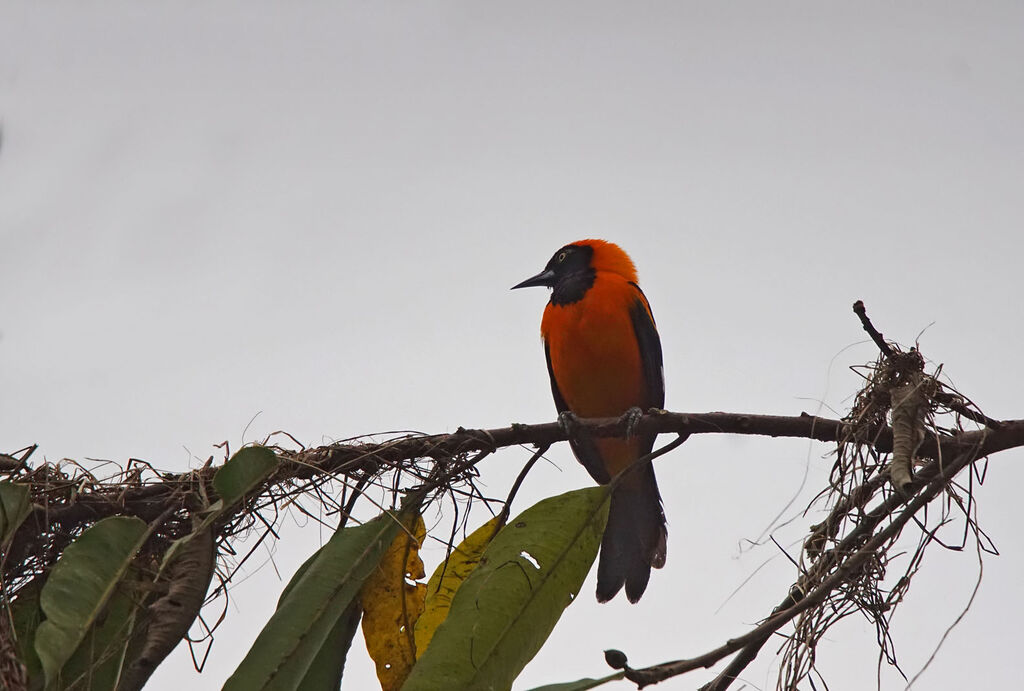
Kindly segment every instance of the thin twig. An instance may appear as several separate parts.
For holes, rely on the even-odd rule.
[[[501,521],[502,525],[507,520],[510,514],[511,505],[526,476],[535,464],[549,449],[551,445],[544,445],[537,449],[521,470],[513,484],[507,496],[500,514],[502,516]]]
[[[799,583],[794,584],[787,599],[792,599],[793,603],[768,617],[764,622],[748,633],[729,640],[726,644],[697,657],[665,663],[645,668],[627,670],[626,677],[642,688],[696,669],[710,667],[722,659],[749,646],[753,655],[745,655],[751,660],[771,635],[803,611],[822,603],[832,591],[848,579],[855,568],[873,554],[881,546],[899,534],[905,524],[923,507],[942,493],[949,479],[981,456],[967,451],[941,469],[939,461],[933,461],[920,471],[914,483],[915,487],[928,483],[887,526],[872,537],[845,560],[843,564],[811,591],[802,597]],[[894,493],[887,501],[869,513],[863,522],[844,541],[856,542],[865,532],[869,533],[885,518],[891,515],[904,500]],[[711,687],[723,691],[736,677],[732,676]]]
[[[864,329],[868,334],[885,357],[892,357],[894,353],[892,348],[884,339],[883,335],[876,329],[867,315],[865,306],[862,300],[857,300],[853,305],[853,310],[859,318]]]

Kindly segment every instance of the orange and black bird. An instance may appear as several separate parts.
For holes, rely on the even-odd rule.
[[[551,295],[543,315],[541,330],[554,401],[564,424],[566,412],[581,418],[616,417],[664,406],[663,358],[660,340],[648,301],[638,285],[635,266],[629,256],[614,243],[589,238],[559,248],[541,273],[516,285],[512,289],[536,286],[551,287]],[[636,603],[645,591],[652,567],[661,569],[666,559],[667,526],[653,468],[649,463],[623,476],[612,495],[606,529],[602,541],[598,571],[597,598],[601,603],[612,599],[624,585],[628,601]],[[628,439],[576,437],[569,441],[574,454],[596,482],[604,484],[652,450],[655,435],[632,435]]]

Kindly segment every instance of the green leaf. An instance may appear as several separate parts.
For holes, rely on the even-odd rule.
[[[223,687],[224,691],[250,691],[263,690],[287,691],[309,688],[302,684],[307,674],[316,673],[314,662],[351,605],[356,602],[363,582],[371,575],[399,529],[397,517],[385,514],[361,526],[339,530],[316,554],[301,567],[286,588],[277,609],[256,640],[245,658]],[[334,660],[339,666],[345,660],[342,655]]]
[[[610,489],[606,486],[578,490],[543,500],[509,522],[486,548],[480,563],[456,592],[449,613],[403,687],[403,691],[429,691],[442,688],[507,689],[544,643],[565,608],[574,600],[595,558],[607,518]]]
[[[25,666],[30,680],[30,688],[41,687],[42,667],[33,645],[35,634],[43,615],[39,605],[40,592],[44,581],[44,576],[36,576],[30,582],[19,589],[10,605],[10,615],[16,640],[16,647],[18,658]],[[6,612],[0,612],[0,616],[6,616]]]
[[[208,527],[222,514],[252,491],[277,468],[277,458],[273,451],[264,446],[249,446],[238,451],[214,474],[213,485],[219,499],[205,510],[204,519],[195,532],[199,532]],[[175,555],[170,552],[165,557],[165,564],[169,562]],[[172,551],[182,548],[177,544],[172,546]]]
[[[81,644],[60,671],[60,688],[69,690],[112,691],[117,687],[135,617],[138,601],[138,589],[128,584],[139,578],[136,570],[131,570],[111,597],[94,626],[90,628]]]
[[[311,691],[337,691],[340,686],[346,658],[361,618],[362,610],[359,602],[356,598],[345,611],[325,641],[320,651],[314,659],[298,688]],[[278,606],[283,602],[308,569],[321,554],[318,550],[300,565],[280,596]]]
[[[62,668],[96,622],[124,575],[136,553],[150,533],[146,522],[134,517],[114,516],[97,522],[66,548],[56,563],[40,594],[40,606],[46,618],[38,627],[35,638],[35,648],[41,662],[47,687],[52,685],[60,674]]]
[[[226,508],[240,500],[251,491],[277,467],[277,458],[273,451],[264,446],[249,446],[238,451],[218,470],[213,479],[214,488]]]
[[[29,486],[21,484],[6,482],[0,482],[0,544],[6,547],[15,532],[31,511],[31,506]]]
[[[362,613],[361,607],[358,601],[353,601],[335,625],[297,688],[307,691],[336,691],[340,688],[347,655],[358,627]]]
[[[292,591],[302,579],[308,570],[319,558],[326,545],[316,551],[301,564],[296,570],[289,582],[287,583],[279,597],[277,607],[279,609]],[[335,537],[342,531],[338,530]]]
[[[527,691],[586,691],[603,685],[611,681],[621,680],[625,677],[625,671],[620,671],[605,677],[598,679],[586,678],[574,681],[547,685],[540,687],[536,687]]]

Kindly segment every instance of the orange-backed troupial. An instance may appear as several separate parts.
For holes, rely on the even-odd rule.
[[[649,305],[637,282],[636,268],[627,254],[616,245],[602,240],[587,239],[564,246],[556,252],[541,273],[512,287],[546,286],[552,289],[550,300],[545,309],[541,327],[553,395],[559,413],[570,412],[581,418],[615,417],[665,405],[661,344]],[[613,494],[598,567],[597,600],[608,601],[624,586],[629,602],[638,602],[648,584],[651,567],[660,568],[665,564],[667,528],[654,472],[650,464],[624,475]],[[597,482],[604,484],[653,448],[654,435],[643,435],[626,438],[577,438],[570,442],[575,456]]]

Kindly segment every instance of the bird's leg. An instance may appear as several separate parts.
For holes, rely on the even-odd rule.
[[[626,411],[620,418],[619,422],[624,426],[625,436],[627,440],[635,436],[638,425],[643,416],[643,410],[637,406],[633,406]]]

